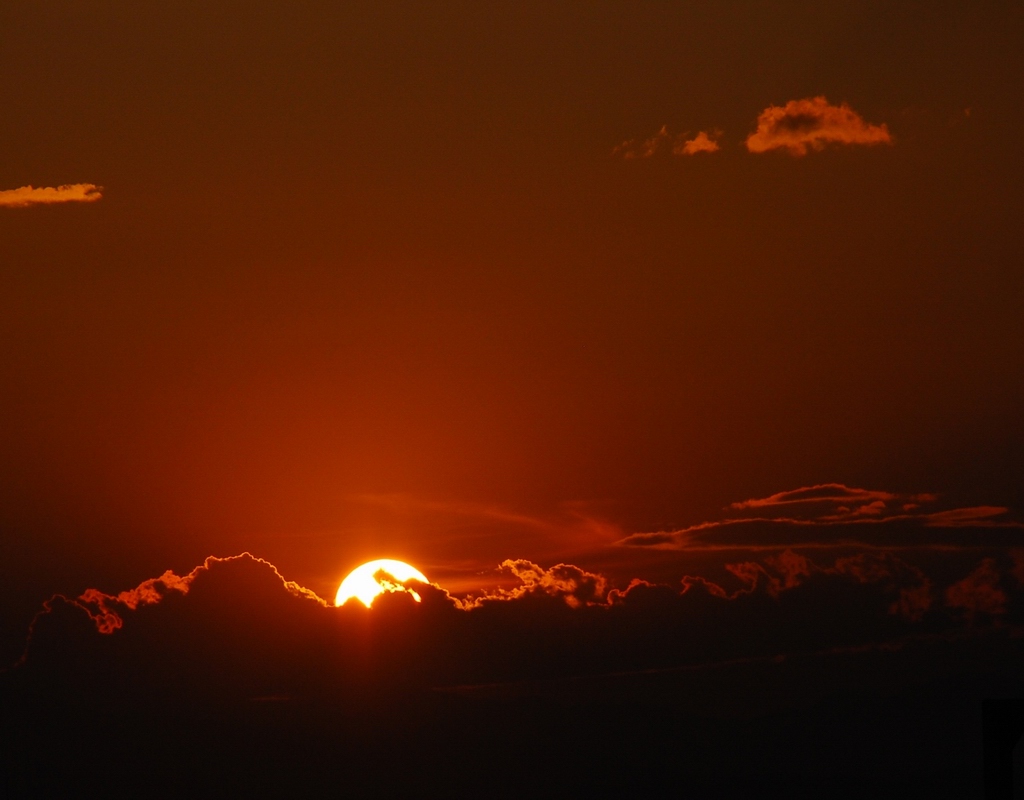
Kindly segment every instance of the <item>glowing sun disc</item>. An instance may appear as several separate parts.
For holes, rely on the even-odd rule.
[[[336,606],[341,606],[354,597],[359,599],[365,606],[370,607],[375,597],[386,591],[408,591],[399,584],[412,579],[428,584],[427,578],[420,572],[409,564],[394,559],[377,559],[363,564],[351,571],[341,584],[337,592],[335,602]],[[382,571],[393,578],[394,582],[386,580],[379,581],[373,576]],[[410,591],[416,602],[420,601],[419,595]]]

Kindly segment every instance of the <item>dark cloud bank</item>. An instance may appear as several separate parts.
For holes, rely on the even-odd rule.
[[[638,583],[612,590],[602,577],[566,564],[547,569],[523,560],[505,563],[522,585],[494,596],[461,601],[435,586],[416,585],[421,604],[405,593],[382,595],[369,611],[354,602],[337,609],[283,577],[267,562],[248,556],[213,559],[184,578],[169,573],[115,596],[92,590],[73,600],[55,596],[34,622],[21,665],[3,675],[5,776],[14,795],[91,786],[115,793],[144,779],[158,796],[201,784],[205,791],[332,791],[510,796],[671,790],[689,796],[730,798],[782,780],[791,790],[881,796],[954,789],[957,797],[981,796],[980,698],[1023,689],[1021,568],[1009,557],[983,559],[957,582],[941,587],[890,554],[870,554],[820,565],[791,550],[770,558],[731,565],[738,589],[692,576],[673,586]]]

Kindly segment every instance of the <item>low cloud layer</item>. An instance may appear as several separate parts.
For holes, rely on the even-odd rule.
[[[828,145],[866,145],[891,144],[892,140],[886,124],[869,124],[846,104],[830,105],[824,96],[790,101],[783,106],[768,106],[758,117],[756,130],[746,139],[746,148],[754,154],[783,148],[794,156],[804,156],[810,151],[820,151]]]
[[[25,186],[15,189],[0,191],[0,207],[24,207],[43,204],[52,204],[74,202],[94,202],[102,199],[102,187],[89,183],[63,185],[56,187],[41,187]]]
[[[461,600],[437,585],[414,584],[421,603],[405,592],[381,594],[369,610],[356,601],[337,608],[281,575],[272,564],[247,554],[228,558],[212,557],[183,578],[169,572],[116,595],[92,589],[75,598],[54,596],[34,619],[25,657],[6,677],[46,693],[211,693],[215,696],[255,697],[325,693],[346,696],[369,685],[439,687],[638,671],[687,669],[738,660],[777,659],[796,654],[901,646],[901,642],[1017,628],[1024,603],[1011,558],[981,560],[941,585],[901,558],[879,552],[819,561],[788,549],[773,556],[727,564],[728,581],[689,574],[673,585],[636,580],[618,589],[601,575],[566,563],[547,568],[520,558],[502,566],[519,580],[519,587]]]
[[[729,585],[694,575],[670,585],[638,581],[616,590],[590,571],[564,564],[549,568],[521,559],[504,565],[521,582],[519,588],[463,603],[436,585],[415,584],[421,603],[405,592],[382,593],[369,610],[356,600],[338,609],[284,579],[270,563],[249,555],[210,559],[182,578],[169,573],[122,593],[88,592],[76,599],[53,597],[36,620],[25,661],[0,676],[4,716],[4,772],[43,796],[58,795],[92,778],[100,796],[137,794],[140,785],[185,795],[200,785],[220,792],[329,794],[344,785],[357,794],[413,795],[424,786],[454,787],[452,796],[478,796],[481,786],[505,786],[508,775],[562,772],[558,785],[583,787],[583,794],[663,794],[665,774],[699,795],[716,796],[731,769],[755,776],[742,793],[756,796],[768,774],[773,786],[791,783],[792,764],[819,764],[822,741],[834,743],[819,785],[849,784],[850,764],[871,777],[850,796],[868,796],[877,785],[891,786],[892,753],[917,759],[907,768],[909,797],[934,770],[935,753],[975,751],[974,726],[949,712],[951,695],[975,715],[981,698],[1021,686],[1024,594],[1007,575],[1008,559],[982,562],[939,587],[898,559],[872,555],[820,563],[788,551],[775,557],[731,564]],[[636,781],[652,768],[656,777],[648,787]],[[114,613],[120,625],[103,624]]]

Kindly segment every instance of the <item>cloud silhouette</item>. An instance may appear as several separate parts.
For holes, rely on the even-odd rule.
[[[63,185],[56,187],[40,187],[36,188],[30,185],[14,189],[0,191],[0,207],[25,207],[33,205],[75,202],[96,202],[102,198],[102,187],[89,183]]]
[[[945,594],[947,606],[957,609],[962,609],[971,620],[980,612],[994,617],[1006,613],[1008,598],[1000,586],[1000,576],[994,559],[986,558],[967,576],[949,587]]]
[[[820,563],[792,550],[771,557],[726,565],[731,584],[690,574],[674,585],[634,581],[624,589],[613,589],[601,575],[566,563],[548,568],[523,560],[508,560],[504,566],[522,585],[465,601],[434,585],[415,584],[421,603],[407,593],[382,593],[369,610],[357,602],[337,608],[297,584],[284,579],[272,564],[247,554],[226,558],[211,557],[183,578],[167,573],[119,595],[89,590],[77,598],[53,597],[33,622],[25,657],[7,677],[31,694],[174,695],[245,698],[315,696],[358,698],[372,687],[439,687],[689,667],[740,659],[763,659],[842,648],[868,647],[963,629],[965,613],[1018,620],[1021,592],[1004,590],[998,582],[1008,566],[992,559],[945,590],[946,604],[935,605],[933,583],[917,568],[890,554],[863,554]]]
[[[521,581],[521,585],[510,590],[499,588],[494,592],[462,605],[467,608],[492,600],[512,600],[531,594],[540,594],[563,599],[570,607],[578,607],[583,604],[601,604],[606,602],[609,586],[605,577],[568,564],[558,564],[548,570],[528,560],[505,560],[499,568],[513,575]]]
[[[521,559],[507,563],[524,590],[461,605],[439,586],[417,584],[422,603],[405,593],[384,593],[369,609],[357,603],[335,608],[287,582],[271,564],[248,555],[210,559],[181,579],[162,576],[125,593],[101,594],[123,623],[104,634],[82,603],[55,597],[37,620],[24,664],[0,675],[4,744],[0,782],[44,796],[91,784],[100,796],[128,794],[142,785],[182,794],[200,787],[251,794],[336,791],[403,796],[442,784],[455,796],[475,796],[524,765],[592,794],[628,793],[639,785],[653,795],[685,765],[687,785],[711,796],[737,763],[784,784],[794,757],[821,759],[820,740],[838,736],[824,785],[851,780],[842,767],[869,751],[849,749],[851,741],[910,757],[916,787],[929,762],[921,731],[936,730],[939,741],[966,727],[949,716],[948,696],[989,696],[996,686],[1020,686],[1022,592],[1007,589],[1003,614],[978,612],[969,620],[961,606],[933,604],[916,619],[891,610],[901,565],[878,557],[821,566],[794,552],[770,559],[733,565],[733,588],[699,576],[671,585],[637,581],[601,596],[596,573],[569,565],[547,568]],[[981,587],[991,582],[987,570],[970,579],[975,605],[986,606]],[[654,762],[656,775],[650,787],[637,782]],[[889,759],[875,770],[888,780]],[[991,572],[1004,575],[1005,563],[993,562]],[[843,708],[859,713],[849,723]]]
[[[863,145],[892,144],[892,139],[886,124],[869,124],[846,104],[830,105],[824,96],[789,101],[783,106],[768,106],[758,117],[756,130],[746,138],[747,150],[753,153],[761,153],[777,149],[784,149],[794,156],[805,156],[809,150],[820,151],[830,144],[841,145]]]

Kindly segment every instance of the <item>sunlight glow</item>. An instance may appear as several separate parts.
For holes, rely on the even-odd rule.
[[[418,594],[402,586],[401,582],[412,580],[428,583],[427,577],[409,564],[391,559],[377,559],[363,564],[352,571],[342,582],[336,595],[335,604],[340,607],[353,597],[358,598],[365,606],[370,607],[375,597],[384,592],[408,591],[418,603],[421,599]],[[378,573],[384,573],[378,577]]]

